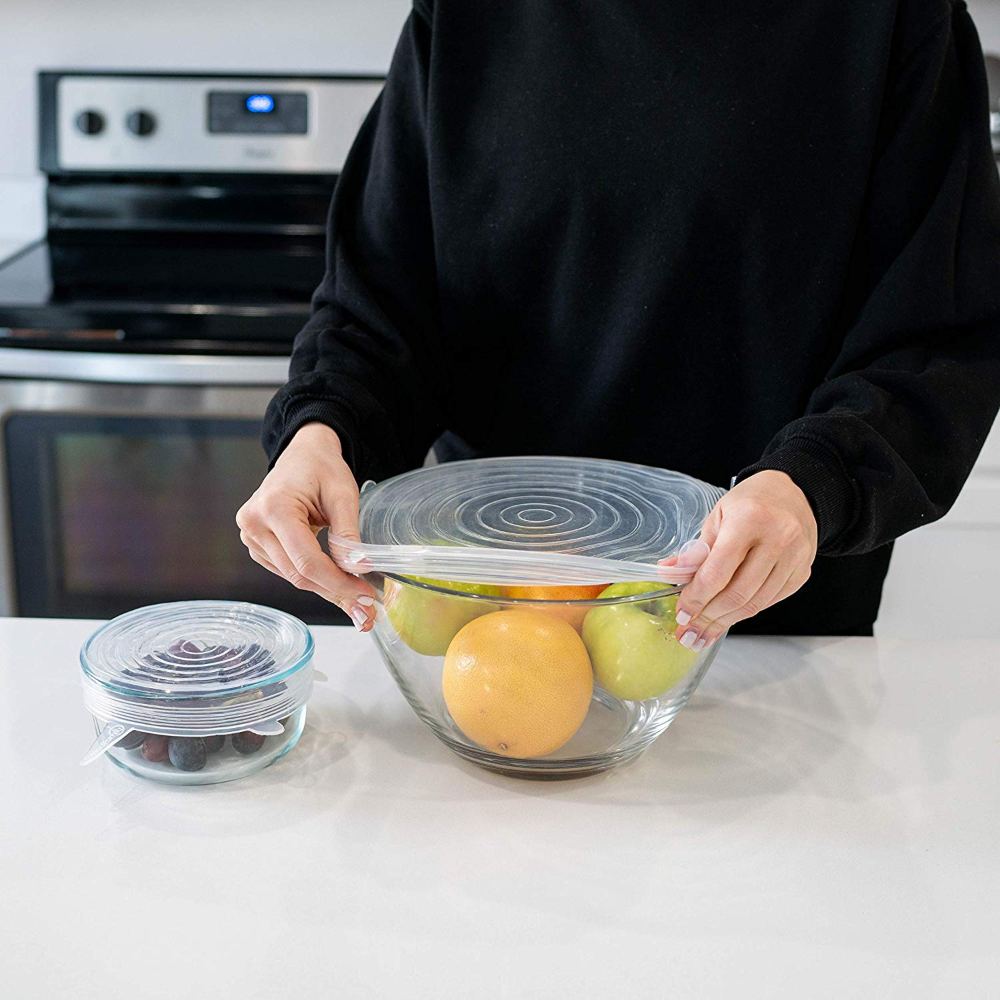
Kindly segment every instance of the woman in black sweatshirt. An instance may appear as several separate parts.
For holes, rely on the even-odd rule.
[[[672,468],[718,484],[736,483],[704,527],[713,551],[682,595],[679,636],[699,648],[739,621],[743,632],[871,634],[894,538],[947,512],[971,469],[1000,404],[1000,193],[989,141],[983,60],[974,28],[961,0],[416,0],[397,49],[385,89],[358,136],[338,184],[329,219],[328,269],[293,354],[290,380],[269,407],[264,435],[273,470],[237,518],[255,560],[344,607],[362,630],[372,626],[372,594],[321,554],[312,529],[323,524],[357,535],[357,480],[379,479],[420,464],[432,443],[441,458],[526,453],[598,456]]]

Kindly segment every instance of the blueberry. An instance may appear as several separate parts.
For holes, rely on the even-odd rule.
[[[141,750],[142,756],[147,760],[151,762],[162,762],[167,760],[168,754],[168,737],[154,734],[146,735]]]
[[[212,754],[221,751],[225,742],[225,737],[221,735],[215,735],[204,738],[205,745],[207,753]]]
[[[233,734],[232,739],[232,745],[237,752],[244,755],[248,755],[258,752],[265,742],[265,737],[249,731]]]
[[[192,738],[170,737],[168,753],[170,762],[177,770],[187,771],[198,771],[204,768],[207,760],[206,740],[199,738]]]
[[[134,731],[118,740],[113,746],[126,750],[134,750],[141,746],[144,741],[147,737],[147,734],[139,731]]]

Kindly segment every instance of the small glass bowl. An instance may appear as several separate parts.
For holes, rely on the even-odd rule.
[[[174,736],[134,731],[104,752],[114,764],[137,776],[170,784],[213,784],[239,779],[260,771],[284,756],[295,747],[301,737],[308,707],[304,705],[279,722],[284,732],[272,735],[263,735],[248,731],[204,737]],[[95,731],[99,736],[110,721],[93,716]],[[171,740],[175,745],[171,755]]]
[[[373,634],[387,667],[415,713],[443,743],[460,756],[490,770],[517,777],[568,778],[601,772],[634,759],[664,732],[689,699],[718,652],[721,640],[699,654],[682,646],[674,636],[677,588],[659,583],[617,585],[600,598],[565,600],[537,599],[535,587],[531,597],[509,596],[519,589],[437,583],[404,577],[371,575],[381,599]]]
[[[80,653],[83,699],[98,735],[82,762],[87,764],[106,754],[117,765],[138,776],[170,784],[209,784],[237,779],[259,771],[290,751],[300,739],[313,680],[313,639],[306,625],[284,612],[243,602],[195,601],[156,605],[131,611],[103,625],[86,641]]]

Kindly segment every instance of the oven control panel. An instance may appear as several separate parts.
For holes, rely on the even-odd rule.
[[[48,172],[217,172],[338,174],[359,128],[381,90],[384,80],[376,77],[242,77],[221,75],[84,73],[41,73],[42,167]]]

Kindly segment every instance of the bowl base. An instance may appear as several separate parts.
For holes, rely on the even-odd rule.
[[[615,759],[587,762],[567,760],[564,767],[553,768],[553,760],[546,761],[546,767],[532,767],[529,761],[502,763],[497,760],[494,755],[476,751],[466,746],[445,741],[451,750],[462,758],[488,771],[508,777],[531,780],[554,781],[572,780],[597,775],[631,762],[640,755],[645,748],[641,748],[631,753]]]
[[[431,726],[436,735],[457,755],[490,771],[508,776],[538,780],[561,780],[586,777],[604,772],[634,760],[661,734],[668,721],[659,717],[652,726],[647,704],[620,701],[600,689],[595,689],[590,711],[581,729],[567,744],[553,755],[535,759],[508,758],[460,740],[437,726]]]

